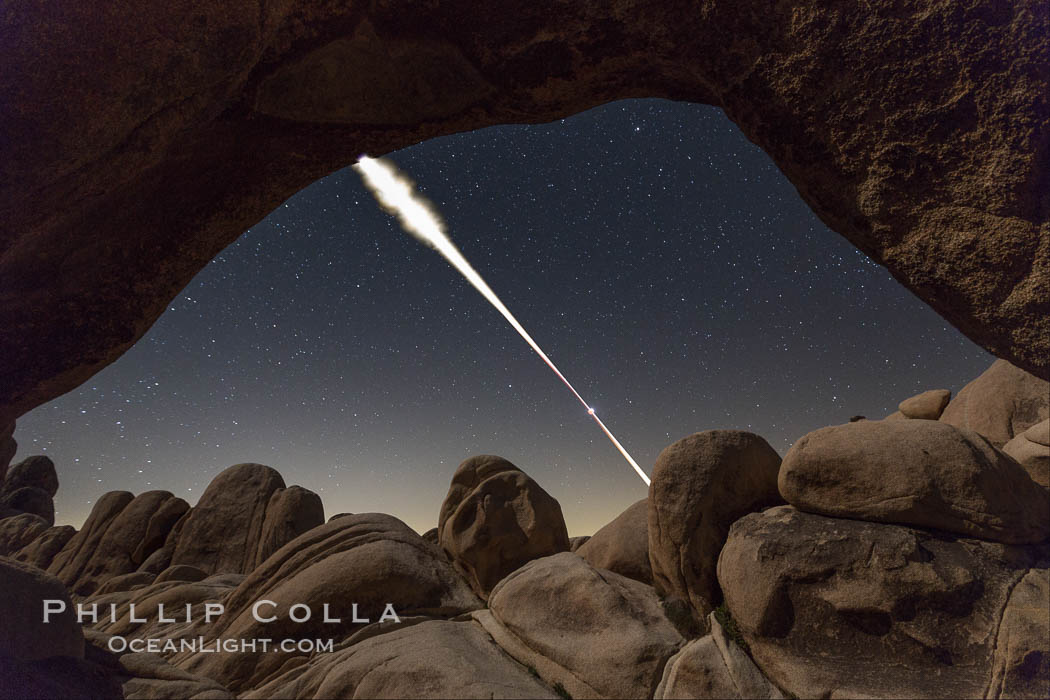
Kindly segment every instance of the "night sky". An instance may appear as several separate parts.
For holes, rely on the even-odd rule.
[[[458,247],[647,472],[664,446],[695,431],[716,428],[748,429],[764,436],[781,455],[805,432],[859,415],[884,417],[904,398],[931,387],[958,390],[994,360],[816,218],[772,162],[716,108],[656,100],[616,102],[549,125],[497,127],[431,140],[389,155],[440,210]],[[473,454],[501,454],[522,468],[560,501],[571,535],[591,533],[646,493],[645,486],[567,390],[508,324],[442,257],[405,235],[348,168],[306,188],[250,230],[201,271],[137,345],[85,385],[19,419],[19,456],[50,454],[58,469],[57,522],[79,525],[104,491],[166,489],[194,503],[215,474],[237,462],[260,462],[321,495],[327,513],[379,511],[396,515],[420,532],[432,528],[456,465]]]

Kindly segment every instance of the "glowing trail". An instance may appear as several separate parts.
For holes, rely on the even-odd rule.
[[[446,235],[444,222],[429,202],[415,192],[413,183],[399,172],[390,161],[362,156],[354,166],[384,209],[397,217],[403,228],[424,244],[438,251],[491,303],[562,381],[580,402],[614,445],[646,484],[650,484],[649,478],[576,390],[469,263]]]

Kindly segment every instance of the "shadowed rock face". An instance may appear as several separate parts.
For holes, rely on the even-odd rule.
[[[948,0],[856,8],[822,3],[707,2],[507,3],[265,3],[150,0],[100,11],[93,3],[66,3],[18,13],[4,23],[5,68],[0,80],[0,266],[0,425],[80,384],[131,346],[208,260],[295,191],[367,153],[380,154],[435,136],[499,123],[550,121],[616,98],[651,96],[719,105],[778,164],[816,213],[975,341],[1038,376],[1050,377],[1050,298],[1048,204],[1047,7],[1038,0],[961,6]]]

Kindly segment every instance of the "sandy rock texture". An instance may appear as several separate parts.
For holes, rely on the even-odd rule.
[[[143,551],[141,544],[158,518],[166,521],[169,529],[173,523],[171,513],[185,512],[189,505],[166,491],[147,491],[135,497],[126,492],[110,492],[99,499],[80,532],[73,536],[55,557],[49,569],[77,595],[90,595],[109,579],[136,571],[142,561],[134,556],[150,555],[151,551]],[[154,537],[154,545],[159,546],[163,539]]]
[[[1011,623],[1003,615],[1017,586],[1031,573],[1048,569],[1047,548],[1016,547],[907,528],[803,513],[788,505],[745,516],[734,524],[719,560],[718,573],[728,607],[761,670],[779,687],[799,697],[983,697],[997,666],[1006,684],[1019,682],[1018,668],[1029,658],[1042,659],[1047,653],[1047,642],[1029,620],[1040,590],[1017,600]]]
[[[569,550],[569,540],[560,504],[534,480],[510,462],[498,456],[483,455],[465,459],[453,476],[449,491],[440,509],[438,528],[438,543],[479,596],[486,598],[494,586],[507,575],[531,560]]]
[[[208,638],[334,639],[339,642],[365,625],[354,621],[352,604],[357,604],[358,617],[377,623],[389,603],[399,616],[453,617],[481,607],[481,602],[438,549],[393,516],[373,513],[347,516],[316,527],[283,546],[245,578],[225,599],[226,612],[201,632]],[[282,666],[294,654],[237,652],[184,654],[176,658],[178,667],[217,680],[232,691],[240,692],[256,686]],[[291,606],[298,604],[310,606],[310,620],[298,623],[291,618]],[[260,617],[274,620],[260,623],[253,615],[254,604],[262,599],[275,603],[260,610]],[[324,623],[323,605],[329,604],[331,617],[342,620],[338,623]]]
[[[940,417],[940,421],[962,428],[974,431],[986,437],[997,447],[1003,446],[1014,437],[1034,425],[1050,418],[1050,383],[1019,368],[1004,360],[998,360],[978,377],[966,385],[947,406]]]
[[[560,682],[573,697],[648,698],[659,681],[664,664],[686,641],[665,616],[659,599],[652,587],[618,574],[593,567],[574,552],[565,552],[530,562],[501,581],[493,591],[488,604],[491,617],[478,616],[497,642],[522,663],[533,665],[548,681]]]
[[[468,621],[457,622],[430,620],[370,638],[292,669],[241,697],[248,698],[436,698],[499,698],[518,699],[559,697],[554,690],[507,655],[478,624]]]
[[[1009,455],[1024,467],[1032,479],[1043,487],[1050,488],[1050,418],[1032,426],[1024,432],[1016,436],[1003,446],[1003,452]]]
[[[786,454],[779,475],[779,490],[784,499],[801,510],[839,517],[933,528],[973,537],[1015,544],[1035,544],[1050,538],[1050,494],[1032,480],[1025,468],[976,433],[933,420],[901,421],[863,421],[819,429],[799,439]]]
[[[701,698],[750,699],[763,699],[778,700],[785,697],[780,690],[766,678],[742,648],[732,640],[712,612],[708,620],[709,634],[691,641],[670,659],[665,666],[661,680],[654,693],[654,700],[685,700]]]
[[[648,518],[648,499],[642,499],[632,505],[616,518],[596,532],[578,547],[574,551],[596,568],[606,569],[648,584],[652,584],[652,570],[649,557]]]
[[[763,438],[748,432],[728,430],[709,430],[684,438],[665,448],[658,457],[652,471],[648,502],[648,546],[654,585],[658,593],[689,603],[699,624],[722,600],[716,576],[716,564],[731,523],[748,513],[783,502],[777,490],[777,475],[782,460]]]
[[[179,291],[216,254],[295,191],[352,162],[363,152],[379,155],[427,138],[499,123],[550,121],[617,98],[650,96],[720,105],[751,140],[764,149],[816,213],[977,343],[1039,376],[1050,378],[1050,238],[1047,234],[1047,173],[1048,14],[1043,0],[964,5],[946,0],[855,7],[822,2],[564,3],[515,0],[485,7],[463,2],[393,4],[203,2],[146,1],[99,10],[89,2],[23,8],[4,28],[5,73],[0,79],[0,316],[0,425],[73,388],[115,359],[141,337]]]
[[[916,419],[937,420],[943,412],[951,397],[951,391],[940,389],[942,390],[929,390],[911,397],[901,402],[898,407],[899,413],[910,419]]]

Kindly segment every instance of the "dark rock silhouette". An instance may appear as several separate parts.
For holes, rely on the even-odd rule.
[[[33,536],[31,541],[11,555],[14,559],[27,563],[42,569],[47,569],[55,557],[64,547],[77,531],[74,527],[67,525],[53,526]],[[0,531],[4,528],[5,521],[0,521]]]
[[[0,493],[9,493],[24,487],[33,487],[44,491],[48,496],[54,498],[60,486],[54,464],[50,458],[38,455],[29,457],[8,469]]]
[[[719,105],[752,141],[764,149],[819,216],[976,342],[1040,376],[1050,377],[1050,322],[1045,227],[1046,157],[1041,135],[1050,130],[1043,2],[1023,0],[991,7],[922,2],[903,7],[876,5],[862,14],[826,4],[712,3],[697,13],[693,4],[645,3],[626,5],[503,3],[498,12],[473,13],[468,22],[460,5],[421,3],[396,11],[383,5],[350,11],[340,4],[249,5],[147,3],[104,14],[78,3],[25,11],[5,35],[6,80],[0,86],[6,138],[0,144],[0,329],[0,426],[78,385],[132,346],[206,262],[298,189],[355,161],[362,152],[380,155],[428,138],[505,122],[547,122],[620,97],[651,96]],[[174,39],[152,40],[156,27],[177,27]],[[106,57],[75,62],[68,56]]]
[[[28,513],[20,513],[16,515],[0,518],[0,556],[12,556],[23,548],[28,546],[49,529],[48,522],[36,514]]]

